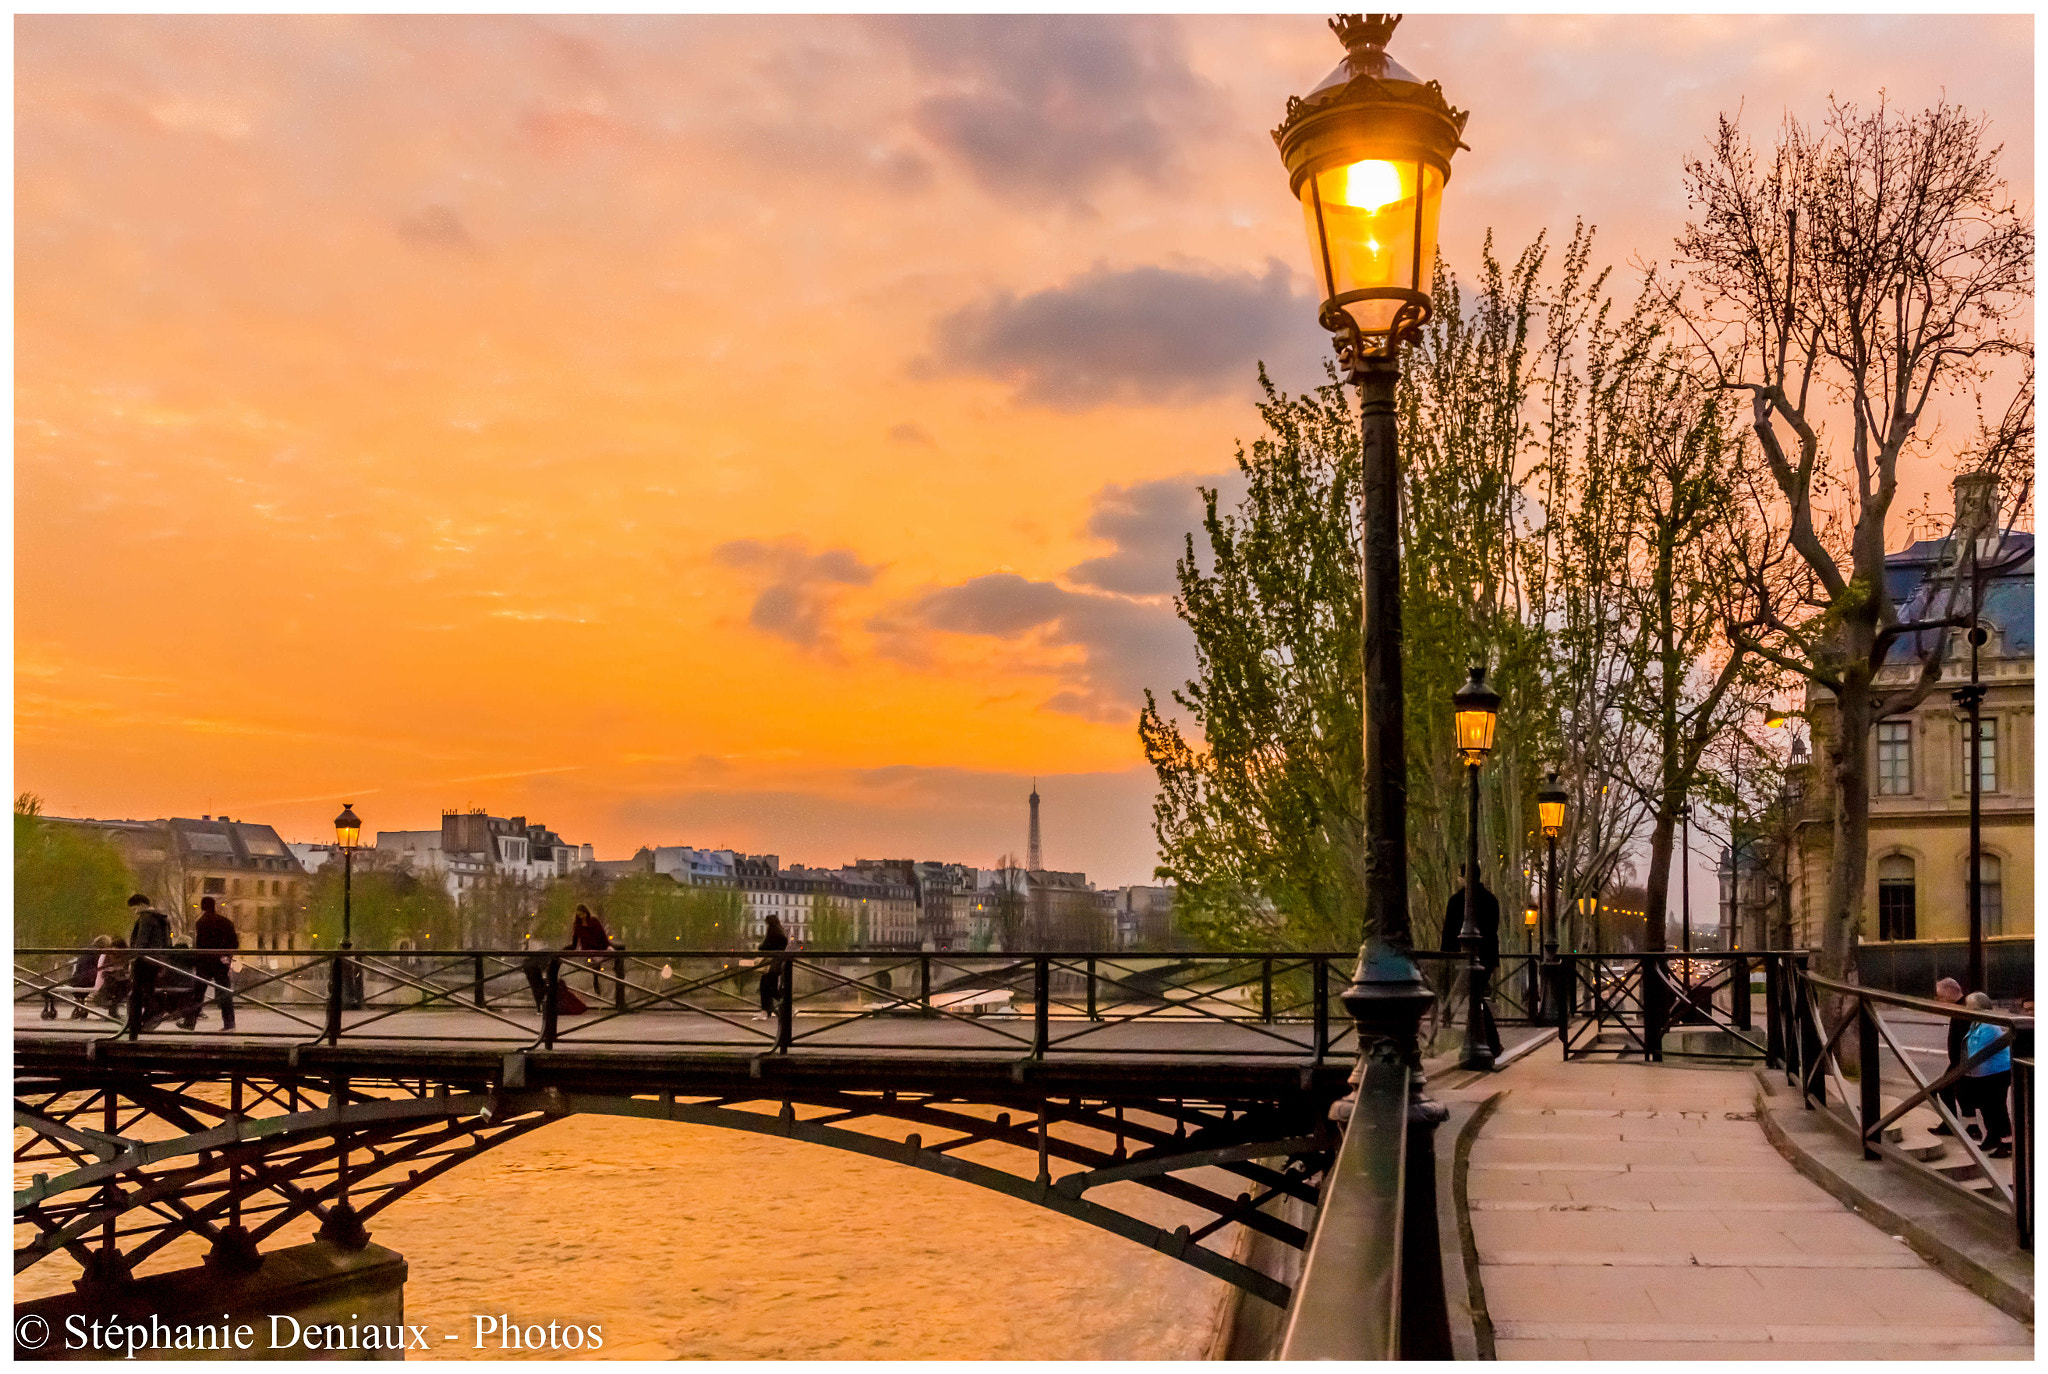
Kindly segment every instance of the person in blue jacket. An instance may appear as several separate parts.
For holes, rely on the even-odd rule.
[[[1967,1070],[1966,1083],[1968,1098],[1983,1119],[1985,1154],[1991,1158],[2009,1158],[2014,1152],[2010,1141],[2011,1123],[2006,1101],[2012,1079],[2011,1056],[2008,1045]],[[2006,1028],[1984,1022],[1971,1024],[1966,1037],[1966,1057],[1973,1056],[2006,1034]],[[1989,1011],[1993,1004],[1986,993],[1971,992],[1964,1000],[1964,1005],[1974,1010]]]

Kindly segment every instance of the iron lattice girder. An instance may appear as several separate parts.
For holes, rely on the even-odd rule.
[[[243,1220],[256,1241],[344,1202],[363,1220],[476,1155],[570,1113],[676,1120],[809,1141],[951,1177],[1049,1208],[1142,1243],[1284,1307],[1289,1289],[1200,1242],[1234,1222],[1300,1248],[1307,1233],[1261,1208],[1278,1196],[1311,1203],[1337,1142],[1326,1109],[1345,1089],[1343,1065],[1144,1064],[1021,1065],[1005,1060],[863,1055],[794,1057],[537,1054],[507,1058],[465,1050],[365,1053],[349,1048],[106,1044],[82,1053],[75,1045],[18,1047],[17,1126],[34,1134],[17,1157],[60,1160],[73,1167],[16,1191],[16,1218],[41,1233],[16,1253],[16,1272],[62,1250],[84,1263],[100,1230],[133,1266],[184,1234],[218,1242]],[[1132,1182],[1209,1213],[1209,1223],[1167,1231],[1086,1196],[1114,1182]],[[978,1144],[1037,1154],[1037,1170],[1023,1174],[959,1155]],[[1250,1186],[1232,1197],[1189,1173],[1232,1174]],[[905,1126],[946,1133],[930,1145]],[[116,1131],[87,1127],[113,1114]],[[1054,1179],[1052,1161],[1078,1166]],[[1075,1134],[1117,1141],[1104,1149]]]

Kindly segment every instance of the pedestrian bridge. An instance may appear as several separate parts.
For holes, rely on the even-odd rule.
[[[41,1263],[74,1266],[82,1293],[119,1297],[197,1240],[212,1276],[247,1275],[308,1228],[333,1252],[363,1253],[378,1212],[482,1153],[573,1113],[676,1120],[804,1140],[984,1187],[1092,1224],[1180,1259],[1287,1313],[1287,1354],[1472,1354],[1446,1335],[1447,1311],[1469,1314],[1501,1356],[1671,1352],[1721,1340],[1786,1359],[1843,1345],[1846,1325],[1771,1319],[1687,1320],[1677,1294],[1738,1296],[1804,1266],[1849,1283],[1906,1284],[1896,1250],[1871,1251],[1830,1221],[1843,1250],[1798,1250],[1810,1218],[1838,1205],[1757,1150],[1760,1129],[1739,1110],[1754,1065],[1774,1064],[1804,1097],[1845,1110],[1836,1051],[1851,1020],[1827,1028],[1793,958],[1742,959],[1692,983],[1692,967],[1565,957],[1540,991],[1528,961],[1508,959],[1495,989],[1505,1024],[1564,1017],[1563,1037],[1499,1073],[1441,1079],[1489,1113],[1465,1116],[1439,1227],[1425,1107],[1412,1066],[1382,1052],[1359,1061],[1357,1030],[1335,995],[1350,981],[1357,954],[1106,955],[792,954],[764,1013],[752,954],[362,951],[252,956],[236,978],[237,1030],[181,1030],[64,986],[74,951],[19,951],[16,979],[17,1273]],[[1125,1181],[1174,1199],[1207,1219],[1168,1230],[1102,1201],[1104,1185]],[[1638,1283],[1611,1322],[1569,1317],[1571,1295]],[[2011,1329],[1973,1310],[1968,1339],[1920,1347],[2008,1351]],[[1463,973],[1457,956],[1416,955],[1452,1015]],[[2031,1154],[1998,1185],[2031,1235]],[[1794,1182],[1814,1192],[1774,1230],[1729,1218],[1773,1212]],[[1460,1226],[1478,1247],[1437,1267],[1436,1242]],[[1897,1132],[1861,1103],[1872,1154]],[[2031,1021],[2023,1023],[2026,1103],[2031,1122]],[[1888,1071],[1928,1087],[1901,1048]],[[1767,970],[1760,1008],[1749,1003],[1751,966]],[[1692,1046],[1703,1068],[1666,1067]]]

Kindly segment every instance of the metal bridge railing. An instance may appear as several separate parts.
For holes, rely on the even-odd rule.
[[[1794,967],[1786,978],[1783,999],[1796,1032],[1787,1037],[1785,1071],[1807,1107],[1829,1111],[1856,1133],[1866,1160],[1889,1159],[2008,1217],[2020,1249],[2032,1251],[2036,1189],[2033,1150],[2036,1127],[2032,1017],[1997,1013],[1860,987]],[[2005,1180],[1959,1119],[1951,1097],[1972,1068],[2007,1050],[2011,1060],[2011,1179]],[[1934,1078],[1922,1073],[1881,1012],[1885,1006],[1937,1019],[1937,1025],[1959,1020],[2001,1028],[1999,1035]],[[1899,1148],[1887,1138],[1909,1112],[1922,1107],[1933,1109],[1965,1152],[1982,1189],[1973,1189]],[[1886,1049],[1899,1072],[1893,1091],[1909,1084],[1911,1090],[1895,1098],[1886,1088]],[[1848,1072],[1841,1049],[1852,1026],[1855,1033],[1854,1073]]]
[[[1787,971],[1803,966],[1805,951],[1660,952],[1617,955],[1559,954],[1558,973],[1565,1010],[1560,1040],[1566,1060],[1605,1055],[1661,1062],[1665,1057],[1779,1064],[1783,1060],[1782,1034],[1791,1017],[1782,992]],[[1763,1004],[1759,1007],[1754,982],[1760,974],[1764,985]]]
[[[1027,1055],[1128,1053],[1349,1058],[1356,1050],[1356,1028],[1337,999],[1358,959],[1355,952],[1264,952],[1199,954],[677,951],[377,950],[241,951],[229,980],[243,1038],[335,1043],[364,1037],[395,1041],[530,1040],[536,1047],[666,1045],[743,1047],[772,1052],[833,1044],[868,1049],[982,1049]],[[174,1027],[179,1016],[213,1011],[221,985],[201,972],[206,951],[129,950],[126,988],[94,990],[69,981],[80,950],[22,949],[14,957],[15,1003],[40,1006],[47,1034],[158,1039],[192,1034]],[[1524,1015],[1510,979],[1502,978],[1500,1015],[1511,1022]],[[147,1000],[136,996],[140,970],[153,970],[156,988]],[[759,993],[764,976],[773,986],[765,1004]]]

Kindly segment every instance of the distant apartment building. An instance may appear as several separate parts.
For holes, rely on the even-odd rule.
[[[1115,947],[1120,950],[1170,950],[1185,947],[1176,919],[1177,889],[1171,886],[1132,885],[1105,892],[1114,929]]]
[[[570,844],[542,824],[529,824],[525,816],[495,817],[481,811],[443,814],[439,830],[377,831],[375,848],[377,853],[418,875],[438,877],[460,907],[486,886],[507,880],[539,887],[595,862],[592,846]]]
[[[172,920],[175,934],[189,938],[203,896],[213,896],[219,909],[237,924],[245,949],[293,949],[306,943],[306,907],[310,886],[308,872],[272,826],[222,817],[205,816],[148,821],[50,820],[56,823],[83,826],[105,835],[121,854],[141,887]]]
[[[651,871],[669,876],[679,883],[690,886],[732,886],[737,875],[738,855],[731,849],[699,849],[686,846],[659,846],[642,852],[649,855]]]

